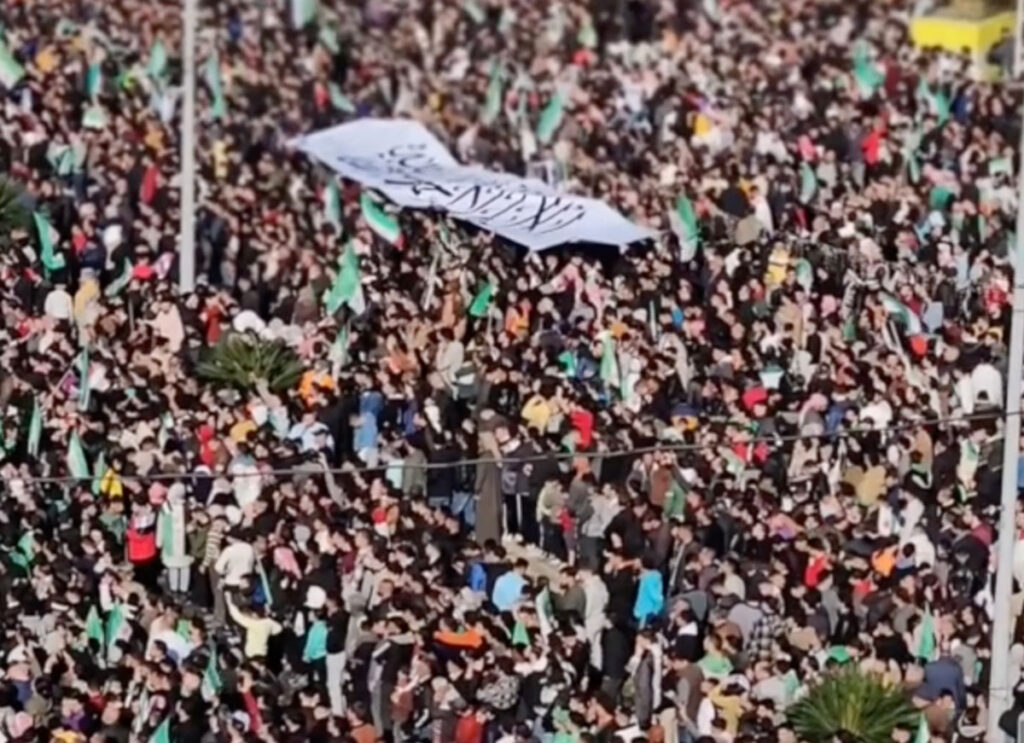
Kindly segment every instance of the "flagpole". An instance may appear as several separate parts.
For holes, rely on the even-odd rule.
[[[180,220],[179,287],[182,293],[192,292],[195,282],[195,140],[195,59],[198,0],[183,0],[183,103],[181,129]]]
[[[1016,517],[1018,494],[1017,482],[1021,432],[1020,408],[1024,359],[1024,166],[1024,126],[1022,126],[1018,157],[1018,197],[1015,240],[1016,260],[1012,261],[1014,272],[1007,387],[1004,411],[1004,430],[1001,494],[998,540],[998,556],[993,607],[994,611],[991,645],[991,666],[987,728],[989,743],[994,743],[1007,739],[999,727],[999,719],[1010,706],[1012,690],[1008,688],[1012,623],[1011,606],[1013,576],[1012,565],[1017,538]]]

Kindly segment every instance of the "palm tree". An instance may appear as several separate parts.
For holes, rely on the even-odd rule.
[[[919,714],[906,696],[899,688],[885,682],[880,676],[864,673],[854,668],[846,668],[830,675],[811,689],[808,695],[792,706],[786,713],[800,738],[815,743],[830,743],[835,740],[848,740],[860,743],[888,743],[897,727],[912,727]]]
[[[249,390],[254,389],[260,381],[265,381],[270,390],[279,392],[295,386],[304,371],[303,364],[293,351],[280,341],[269,341],[250,335],[233,333],[226,336],[215,346],[204,353],[197,367],[198,376],[213,384]]]

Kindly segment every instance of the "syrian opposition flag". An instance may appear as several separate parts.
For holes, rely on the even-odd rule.
[[[920,318],[906,305],[901,302],[895,297],[889,294],[882,294],[882,304],[889,318],[894,320],[902,326],[907,335],[920,335],[923,331]]]
[[[679,240],[681,258],[684,263],[691,260],[695,255],[700,243],[700,233],[698,221],[693,204],[685,195],[680,195],[676,202],[675,207],[669,214],[669,219],[672,230]]]
[[[86,457],[79,437],[77,432],[72,432],[66,456],[66,462],[70,475],[79,480],[86,480],[91,479],[91,475]]]
[[[336,180],[332,176],[328,181],[324,190],[324,217],[327,222],[337,229],[341,228],[342,218],[340,194]]]
[[[33,212],[33,217],[40,247],[40,257],[44,267],[48,271],[56,271],[65,267],[65,259],[63,255],[55,253],[55,242],[56,232],[42,212]]]
[[[557,90],[541,113],[536,130],[536,140],[545,145],[549,143],[560,126],[564,115],[565,98],[562,90]]]
[[[324,296],[324,304],[328,315],[334,315],[342,305],[348,305],[357,316],[365,310],[365,299],[361,284],[362,283],[358,257],[355,252],[351,240],[346,243],[345,251],[341,259],[338,271],[331,287]]]
[[[360,198],[360,205],[363,216],[373,232],[383,239],[399,248],[404,247],[404,239],[397,218],[387,213],[380,205],[375,202],[364,192]]]

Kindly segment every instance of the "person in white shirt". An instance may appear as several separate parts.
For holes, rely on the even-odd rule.
[[[211,574],[211,586],[214,602],[214,616],[222,622],[227,608],[225,600],[225,587],[235,588],[241,586],[244,579],[252,573],[255,563],[255,551],[245,538],[244,531],[234,531],[227,534],[226,543],[214,564]]]

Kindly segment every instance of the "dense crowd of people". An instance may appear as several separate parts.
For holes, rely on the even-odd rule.
[[[200,0],[196,291],[178,293],[182,20],[178,2],[10,0],[0,4],[0,189],[0,338],[0,550],[0,739],[7,741],[298,741],[474,743],[736,743],[797,740],[787,709],[833,668],[860,667],[907,691],[935,740],[983,739],[1012,270],[1020,96],[1000,82],[977,81],[966,58],[910,45],[906,0],[557,0],[551,3],[419,0]],[[465,161],[603,200],[658,237],[629,246],[567,245],[536,253],[431,211],[395,210],[402,238],[387,240],[366,223],[360,185],[335,178],[292,147],[295,136],[361,117],[415,117]],[[199,371],[219,343],[260,340],[287,348],[302,364],[299,383],[218,384]],[[324,301],[353,250],[366,303]],[[557,92],[566,108],[551,137],[536,137],[537,122]],[[1010,675],[1015,690],[1024,668],[1024,634],[1015,626]],[[1015,589],[1024,588],[1024,539],[1015,548]]]

